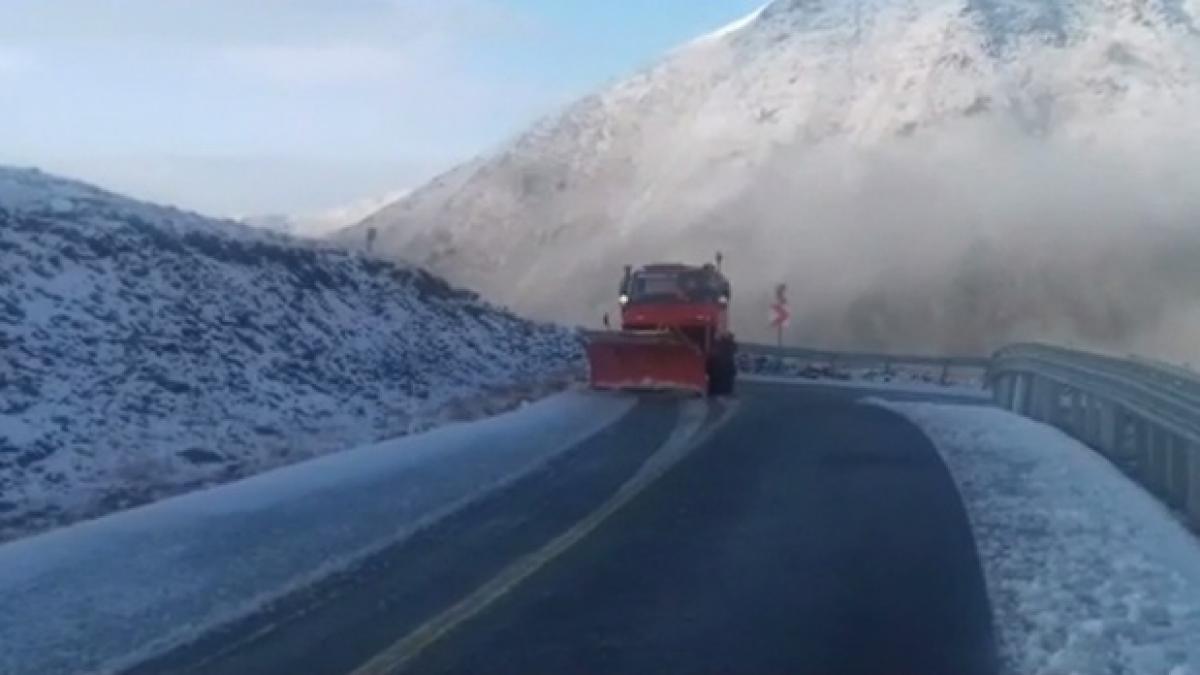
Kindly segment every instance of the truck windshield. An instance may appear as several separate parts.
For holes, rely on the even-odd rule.
[[[658,302],[715,302],[722,296],[729,297],[729,284],[717,274],[703,270],[688,270],[676,272],[642,272],[635,275],[628,291],[630,302],[635,303]]]
[[[666,298],[675,299],[683,294],[678,274],[670,273],[643,273],[635,277],[629,294],[632,301],[645,301]]]

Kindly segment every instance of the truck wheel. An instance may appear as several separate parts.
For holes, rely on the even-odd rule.
[[[735,388],[737,373],[737,368],[735,360],[731,357],[722,360],[721,365],[721,369],[724,375],[722,385],[723,383],[722,395],[731,396],[735,393]]]
[[[736,366],[728,359],[714,360],[709,369],[709,396],[727,396],[734,394],[734,383],[736,375]]]
[[[716,360],[710,360],[707,370],[707,378],[708,382],[707,389],[707,396],[712,397],[721,395],[722,382],[721,371]]]

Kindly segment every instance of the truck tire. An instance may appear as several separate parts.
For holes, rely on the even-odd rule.
[[[728,396],[734,394],[736,374],[736,365],[731,358],[720,358],[711,360],[709,370],[709,396]]]
[[[728,358],[723,360],[723,369],[725,373],[724,384],[722,395],[729,396],[734,395],[735,391],[737,375],[737,366],[735,360],[731,354]]]
[[[708,382],[707,389],[707,397],[715,397],[721,395],[722,381],[720,370],[716,359],[710,359],[707,369]]]

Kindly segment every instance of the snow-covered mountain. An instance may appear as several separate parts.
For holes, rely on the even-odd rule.
[[[576,366],[578,338],[563,329],[528,322],[495,308],[425,272],[172,209],[129,200],[86,185],[27,170],[0,168],[0,539],[191,488],[427,427],[445,415],[462,415],[471,398],[525,386]]]
[[[1143,246],[1125,236],[1131,227],[1175,231],[1200,221],[1195,153],[1200,147],[1200,45],[1197,3],[1184,0],[776,0],[751,16],[675,50],[657,64],[549,118],[498,152],[461,166],[340,235],[343,241],[359,244],[367,227],[380,228],[378,250],[422,264],[510,305],[540,316],[595,322],[608,304],[621,263],[708,258],[718,247],[726,252],[737,289],[737,317],[744,333],[761,334],[770,290],[777,281],[790,281],[798,314],[793,338],[816,343],[914,349],[978,350],[1012,337],[1058,337],[1111,345],[1150,344],[1165,332],[1155,308],[1174,299],[1144,298],[1161,252],[1157,241],[1104,269],[1111,282],[1094,274],[1115,252],[1106,242]],[[1101,298],[1096,292],[1128,281],[1134,286]]]

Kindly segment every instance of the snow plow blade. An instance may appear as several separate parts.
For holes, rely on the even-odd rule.
[[[680,336],[667,332],[603,332],[588,334],[587,353],[590,370],[590,380],[593,388],[611,390],[680,390],[703,395],[707,393],[708,385],[706,357],[698,347]]]

